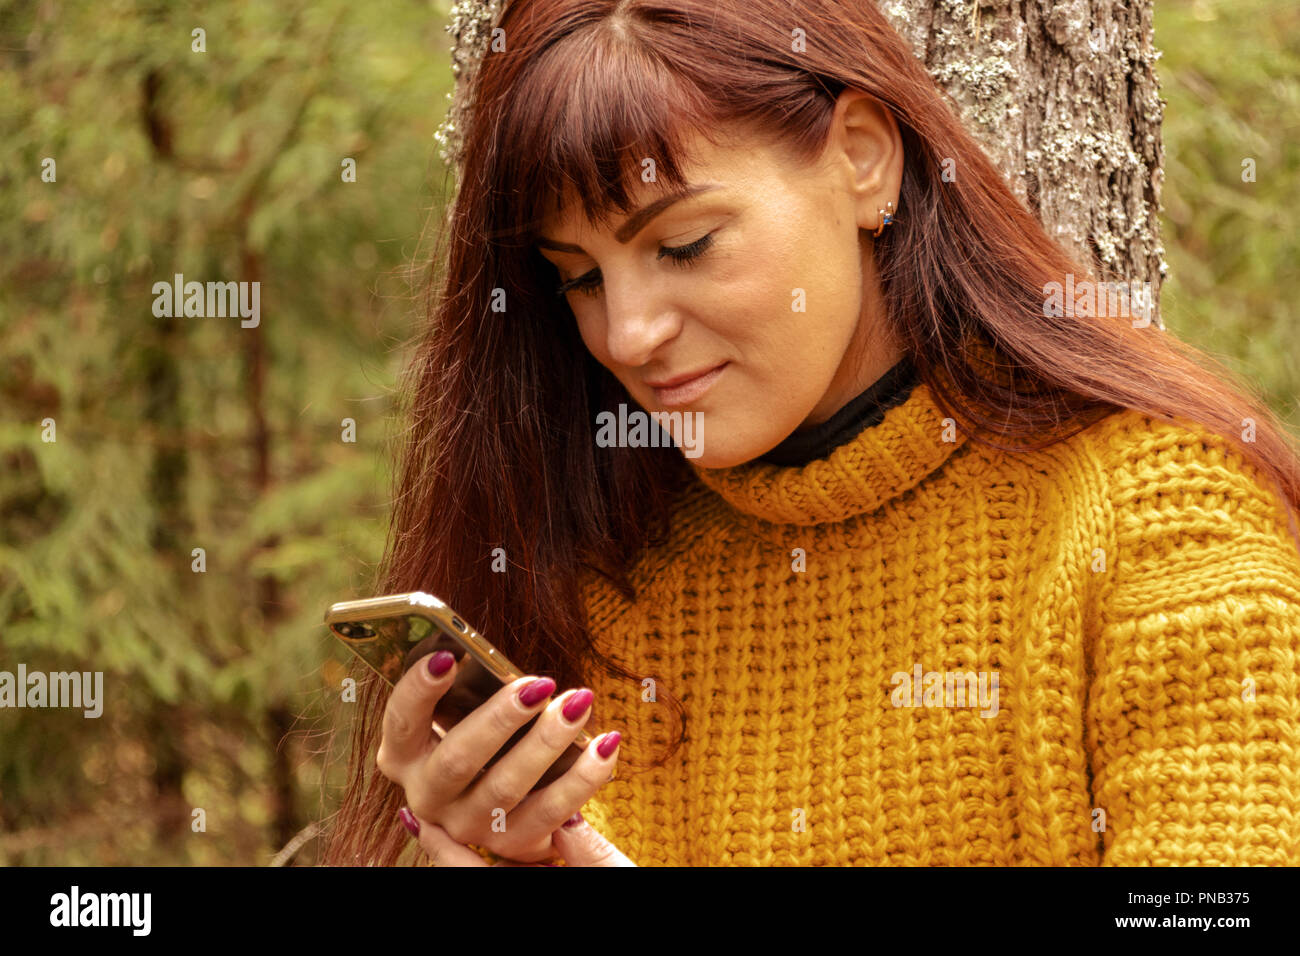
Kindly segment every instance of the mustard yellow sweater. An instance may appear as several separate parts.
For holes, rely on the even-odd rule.
[[[640,865],[1043,865],[1300,864],[1300,563],[1280,501],[1228,443],[1190,424],[1184,428],[1123,410],[1049,450],[1015,454],[990,451],[947,424],[923,383],[878,423],[818,462],[787,468],[753,462],[723,470],[696,469],[698,480],[679,501],[670,543],[643,554],[634,570],[635,604],[595,577],[585,585],[590,620],[599,648],[651,682],[641,685],[593,674],[596,703],[587,730],[624,732],[620,773],[583,810],[588,820]],[[689,739],[665,767],[633,774],[625,762],[646,763],[670,743],[673,724],[662,689],[683,700]]]

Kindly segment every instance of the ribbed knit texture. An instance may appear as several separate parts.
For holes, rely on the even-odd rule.
[[[823,460],[787,469],[755,461],[724,470],[703,470],[676,507],[671,541],[642,555],[632,573],[639,599],[631,604],[600,578],[585,584],[590,622],[600,648],[654,686],[592,674],[596,701],[588,732],[623,731],[620,774],[583,808],[586,818],[640,865],[1037,865],[1300,864],[1300,562],[1278,497],[1224,439],[1124,410],[1046,451],[1012,454],[971,442],[941,415],[924,383],[904,403]],[[998,707],[950,706],[918,686],[915,706],[899,706],[897,674],[913,676],[919,671],[998,674]],[[634,773],[669,745],[674,727],[663,690],[681,698],[688,716],[688,742],[662,767]]]

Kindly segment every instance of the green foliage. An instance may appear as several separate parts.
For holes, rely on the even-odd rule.
[[[1300,7],[1288,0],[1156,0],[1154,39],[1164,54],[1159,64],[1162,93],[1167,102],[1164,127],[1165,173],[1163,230],[1170,269],[1161,307],[1169,329],[1223,358],[1228,366],[1259,388],[1270,404],[1300,435],[1300,348],[1297,327],[1300,316],[1300,238],[1296,226],[1296,189],[1300,181]],[[1255,160],[1255,182],[1243,181],[1243,160]]]
[[[368,5],[335,0],[194,7],[143,1],[96,4],[46,2],[7,4],[0,77],[0,199],[0,318],[5,354],[0,380],[0,669],[104,671],[105,713],[96,720],[68,710],[0,710],[0,863],[263,863],[318,812],[314,791],[327,767],[308,745],[323,725],[349,718],[327,660],[346,660],[320,621],[329,602],[364,593],[384,542],[391,393],[413,323],[404,274],[430,209],[442,202],[447,182],[434,157],[434,134],[451,92],[446,7],[419,3]],[[260,281],[260,326],[243,329],[238,317],[155,317],[153,283],[185,281]],[[190,829],[195,806],[207,811],[207,832]],[[193,29],[205,29],[206,52],[192,51]],[[45,157],[55,160],[56,182],[41,179]],[[356,182],[341,177],[345,157],[356,162]],[[282,784],[299,795],[288,807],[276,795]],[[343,420],[355,421],[355,443],[343,441]],[[46,418],[53,420],[56,441],[41,440]],[[203,548],[206,571],[193,570],[196,548]]]

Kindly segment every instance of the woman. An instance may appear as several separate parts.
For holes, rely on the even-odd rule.
[[[1096,271],[1072,259],[1013,196],[901,39],[870,3],[701,2],[510,2],[499,24],[505,44],[481,63],[442,281],[430,281],[429,326],[411,371],[414,401],[379,592],[436,592],[534,676],[508,686],[435,745],[428,718],[455,672],[422,660],[391,693],[370,682],[355,729],[352,782],[333,827],[331,862],[393,863],[415,837],[437,866],[563,860],[570,864],[1300,864],[1297,661],[1300,650],[1300,456],[1267,409],[1135,308],[1118,317],[1084,294]],[[597,740],[559,781],[529,794],[549,762],[588,724]],[[540,712],[537,728],[477,782],[474,776],[512,731]],[[658,414],[678,447],[651,440],[644,413]]]

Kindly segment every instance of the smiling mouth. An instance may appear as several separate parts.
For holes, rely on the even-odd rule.
[[[686,405],[698,400],[711,388],[730,363],[725,362],[701,374],[670,386],[653,386],[657,403],[665,407],[677,407]]]

